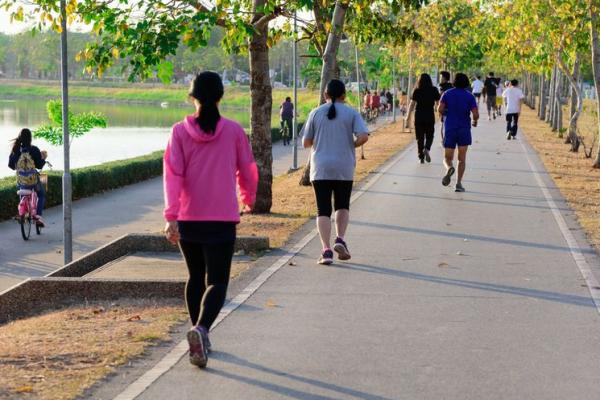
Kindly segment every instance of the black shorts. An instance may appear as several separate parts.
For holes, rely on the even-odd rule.
[[[316,197],[318,216],[323,216],[330,217],[332,213],[332,209],[338,210],[345,209],[349,210],[353,181],[333,180],[315,180],[312,183]],[[332,194],[333,196],[333,208],[332,205]]]

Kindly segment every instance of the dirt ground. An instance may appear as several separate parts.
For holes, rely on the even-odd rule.
[[[153,304],[141,302],[122,302],[121,305],[104,303],[75,307],[9,323],[0,327],[0,398],[39,399],[73,399],[91,385],[133,358],[141,355],[151,346],[169,339],[169,334],[174,326],[188,318],[184,308],[179,304]],[[275,178],[273,188],[273,206],[271,215],[245,215],[239,227],[239,235],[269,235],[272,247],[281,247],[298,228],[315,215],[316,209],[312,187],[303,187],[298,184],[302,171],[292,173]],[[400,123],[382,127],[373,134],[364,149],[365,159],[360,159],[360,150],[357,150],[357,165],[355,181],[360,181],[413,140],[413,133],[404,133]]]
[[[104,302],[72,307],[0,326],[0,399],[44,399],[53,400],[74,398],[94,383],[134,357],[142,355],[147,348],[163,341],[169,340],[171,328],[188,317],[181,304],[157,304],[146,301],[122,300],[119,304]]]
[[[600,249],[600,169],[592,169],[593,159],[597,147],[595,147],[591,158],[585,158],[582,147],[578,153],[569,152],[570,145],[564,144],[565,138],[559,138],[557,132],[552,132],[551,128],[537,117],[537,111],[524,107],[520,122],[520,126],[531,144],[539,154],[546,168],[557,186],[570,205],[593,245]],[[589,110],[589,104],[586,104],[586,109],[579,121],[580,135],[584,136],[589,147],[597,130],[594,114]],[[569,125],[565,118],[565,127]]]

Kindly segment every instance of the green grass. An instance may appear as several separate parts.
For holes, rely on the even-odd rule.
[[[160,102],[183,103],[187,101],[187,87],[182,85],[173,85],[125,84],[106,86],[101,86],[84,82],[75,82],[70,85],[69,92],[70,97],[85,100],[112,100],[118,102],[141,102],[156,103]],[[12,81],[4,80],[0,86],[0,97],[48,98],[60,98],[60,87],[58,82],[39,81]],[[250,88],[246,86],[231,86],[226,88],[222,104],[225,107],[249,109],[251,105]],[[298,90],[299,118],[304,121],[310,110],[318,105],[319,97],[317,90]],[[279,106],[284,100],[286,96],[292,96],[292,88],[287,89],[273,89],[273,109],[277,110]],[[356,96],[349,92],[347,101],[351,105],[356,105]]]

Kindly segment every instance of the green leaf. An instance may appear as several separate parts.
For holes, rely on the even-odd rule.
[[[157,77],[165,84],[171,83],[171,79],[173,75],[174,68],[173,64],[169,61],[164,61],[158,65],[157,68]]]

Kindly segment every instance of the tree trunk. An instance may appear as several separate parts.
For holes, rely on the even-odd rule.
[[[543,120],[545,115],[546,107],[546,79],[544,74],[540,74],[540,79],[539,104],[538,115],[539,119]]]
[[[577,53],[574,64],[572,74],[568,69],[563,60],[559,57],[558,61],[561,68],[570,85],[570,112],[569,110],[570,119],[567,138],[565,142],[567,144],[571,144],[571,151],[577,152],[580,144],[577,132],[577,123],[583,106],[579,83],[580,75],[580,71],[581,57],[580,53]]]
[[[337,64],[337,55],[340,42],[342,36],[345,17],[348,7],[348,3],[338,0],[336,2],[332,18],[331,28],[328,34],[327,42],[323,56],[323,62],[321,75],[320,94],[320,101],[322,105],[325,101],[324,92],[329,81],[335,78],[339,78]]]
[[[557,71],[556,88],[554,94],[555,99],[554,100],[554,116],[552,122],[552,129],[554,132],[558,132],[558,136],[562,138],[562,132],[560,131],[562,126],[562,104],[561,100],[562,86],[562,74],[557,66]]]
[[[530,108],[535,110],[536,106],[536,97],[535,92],[536,84],[536,77],[534,74],[530,74],[529,81],[530,79]]]
[[[598,129],[598,135],[600,135],[600,41],[598,31],[598,25],[600,22],[598,18],[598,9],[600,6],[600,1],[596,0],[589,0],[589,13],[591,21],[591,40],[592,62],[592,67],[596,92],[596,110]],[[594,168],[600,168],[600,146],[599,144],[596,158],[593,165]]]
[[[548,98],[547,111],[545,116],[544,121],[550,124],[552,117],[554,109],[553,110],[554,102],[553,104],[554,98],[554,92],[556,85],[556,68],[553,66],[550,81],[548,89]]]
[[[268,23],[264,23],[254,29],[256,30],[251,39],[249,45],[251,85],[251,142],[259,173],[259,180],[256,201],[253,211],[257,213],[269,213],[272,205],[272,154],[271,131],[272,95],[269,72],[269,52],[267,44],[268,32]],[[265,4],[266,0],[254,0],[253,10],[260,10]],[[255,12],[253,24],[261,19],[265,14]]]

